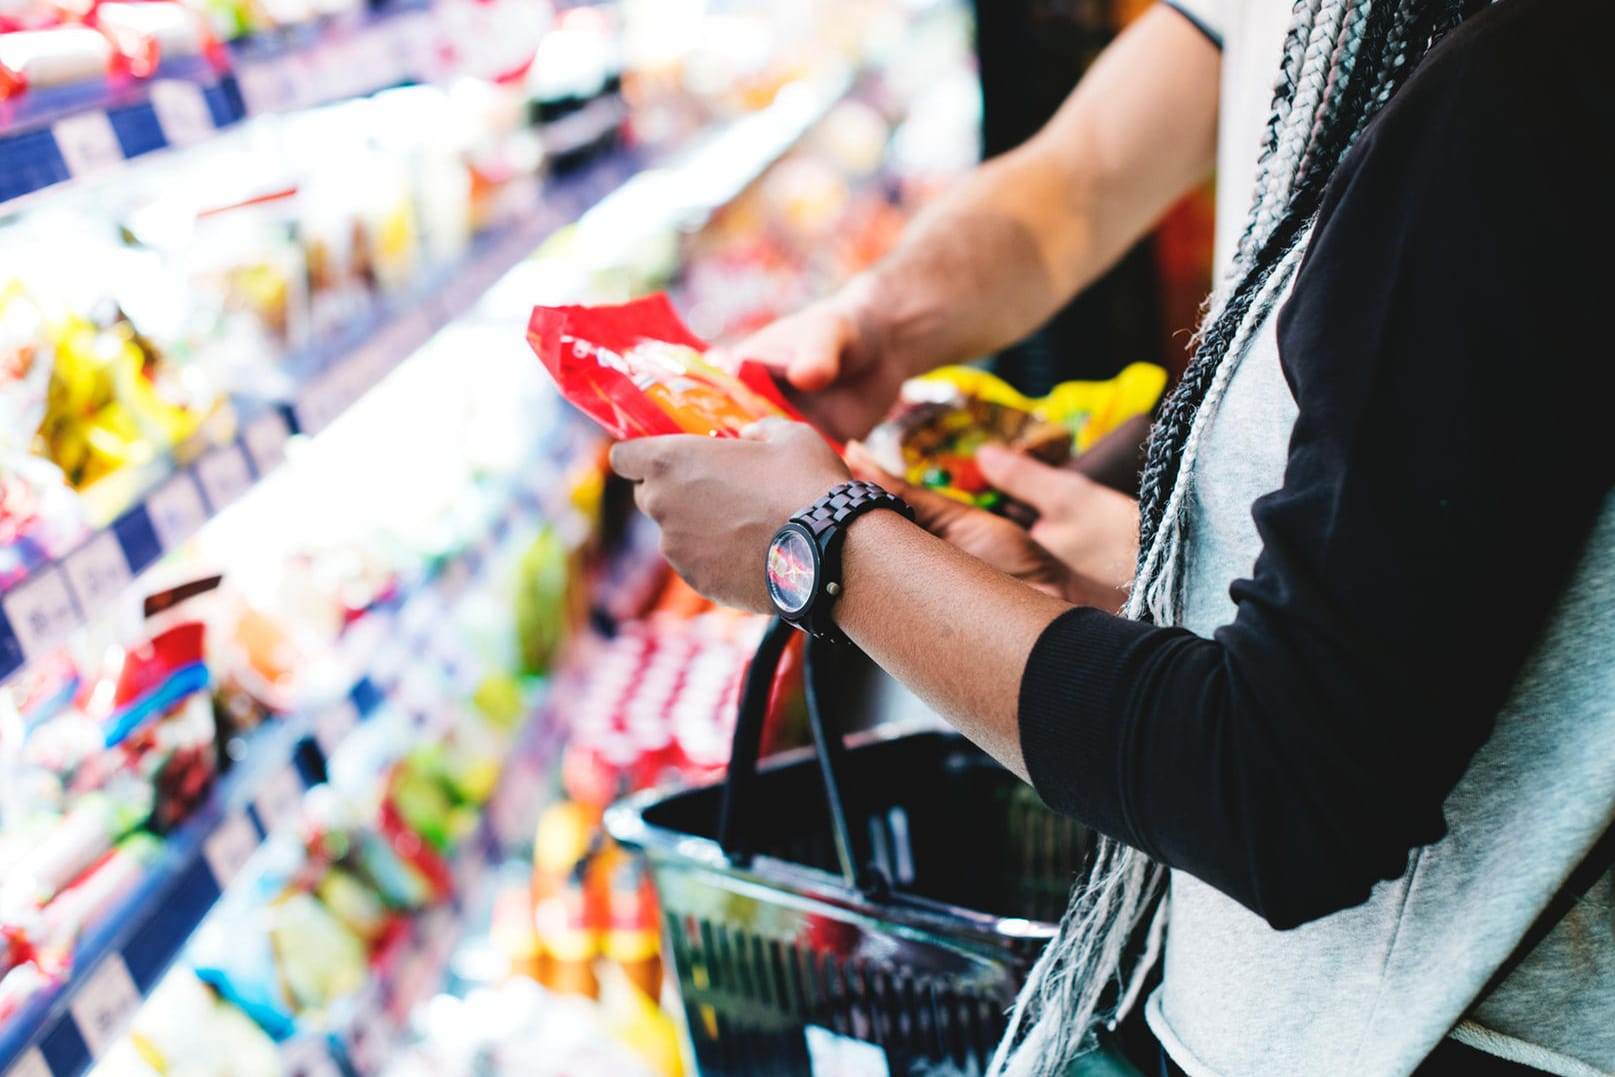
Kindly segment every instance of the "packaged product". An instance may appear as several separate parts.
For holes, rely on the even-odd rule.
[[[31,90],[108,76],[114,60],[113,48],[107,38],[89,27],[78,25],[60,25],[31,29],[14,30],[0,35],[0,101]]]
[[[974,458],[982,445],[995,444],[1024,452],[1055,466],[1063,463],[1126,420],[1151,410],[1165,385],[1166,372],[1155,365],[1139,363],[1126,368],[1108,382],[1065,382],[1041,399],[1029,399],[986,371],[964,367],[947,367],[905,383],[893,414],[870,434],[865,444],[877,463],[891,473],[954,498],[999,512],[1015,510],[1001,492],[989,488]]]
[[[136,831],[100,857],[69,886],[64,889],[41,909],[37,919],[30,926],[28,940],[41,966],[48,971],[70,969],[73,950],[85,930],[110,915],[133,894],[162,853],[162,843],[150,834]]]
[[[86,530],[82,504],[67,486],[60,468],[32,454],[34,433],[45,419],[55,353],[42,310],[18,281],[0,278],[0,589],[15,583],[37,566],[64,553]]]
[[[104,1070],[119,1077],[186,1073],[227,1075],[231,1077],[278,1077],[285,1071],[273,1040],[237,1008],[223,1000],[188,969],[179,967],[164,978],[140,1009],[126,1038],[96,1065],[98,1073]]]
[[[93,317],[72,311],[52,326],[55,354],[47,410],[36,436],[36,451],[59,465],[73,486],[83,488],[120,469],[146,462],[189,438],[221,403],[208,389],[197,390],[198,379],[187,376],[134,327],[122,310],[113,304],[95,312]]]
[[[617,306],[534,307],[527,338],[566,398],[618,439],[664,434],[691,433],[732,438],[751,423],[770,416],[797,417],[760,364],[745,363],[733,374],[706,361],[707,345],[684,326],[665,295],[659,294]]]
[[[308,888],[317,884],[323,870],[310,864],[302,846],[291,836],[275,835],[266,842],[258,861],[261,867],[244,888],[232,889],[192,941],[190,957],[197,976],[254,1020],[273,1038],[280,1041],[295,1033],[299,1016],[358,990],[365,981],[370,952],[364,938]]]

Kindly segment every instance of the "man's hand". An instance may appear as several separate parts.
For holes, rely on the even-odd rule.
[[[1134,577],[1138,547],[1139,523],[1137,501],[1072,470],[1052,467],[1024,455],[994,446],[983,446],[975,458],[984,478],[995,488],[1035,509],[1040,517],[1030,530],[1030,537],[1059,558],[1071,571],[1120,592]]]
[[[766,552],[774,533],[793,516],[850,476],[838,455],[810,426],[771,418],[750,426],[739,440],[683,435],[646,438],[617,443],[610,454],[613,470],[636,483],[635,501],[661,527],[661,550],[675,570],[701,594],[723,604],[756,612],[773,612],[765,584]]]
[[[840,440],[863,436],[886,415],[910,369],[894,349],[884,344],[884,334],[864,297],[862,283],[856,280],[840,291],[768,326],[723,352],[736,359],[760,361],[776,375],[791,403],[824,432]]]

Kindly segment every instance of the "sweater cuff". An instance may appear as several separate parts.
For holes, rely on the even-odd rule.
[[[1120,739],[1130,679],[1127,671],[1129,652],[1140,637],[1156,630],[1151,625],[1125,620],[1090,607],[1067,611],[1045,628],[1032,650],[1023,673],[1018,702],[1019,736],[1023,759],[1034,788],[1048,806],[1110,836],[1135,844],[1121,795]]]

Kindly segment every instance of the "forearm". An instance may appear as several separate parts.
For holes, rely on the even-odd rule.
[[[1020,753],[1017,708],[1022,673],[1031,650],[1047,625],[1068,608],[1066,603],[1011,579],[890,512],[871,512],[857,520],[849,530],[843,553],[844,594],[836,606],[836,622],[867,654],[979,746],[1024,779],[1027,773]]]
[[[1027,144],[988,163],[916,219],[896,251],[848,288],[849,302],[881,330],[884,346],[913,372],[991,352],[1026,335],[1112,265],[1183,192],[1210,172],[1215,151],[1219,54],[1183,17],[1168,8],[1149,11],[1105,51],[1055,117]]]

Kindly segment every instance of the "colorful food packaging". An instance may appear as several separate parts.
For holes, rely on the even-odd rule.
[[[1151,410],[1165,386],[1166,371],[1152,364],[1135,363],[1105,382],[1066,382],[1041,399],[1028,398],[986,371],[964,367],[947,367],[905,383],[893,414],[869,435],[866,444],[876,463],[891,473],[967,503],[1013,515],[1014,505],[986,483],[974,458],[982,445],[995,444],[1024,452],[1055,466],[1064,463],[1126,420]]]
[[[770,416],[798,417],[783,399],[765,369],[756,363],[744,363],[736,374],[725,371],[705,360],[707,345],[683,324],[665,295],[659,294],[618,306],[534,307],[527,339],[567,399],[618,439],[685,432],[731,438],[751,423]]]

